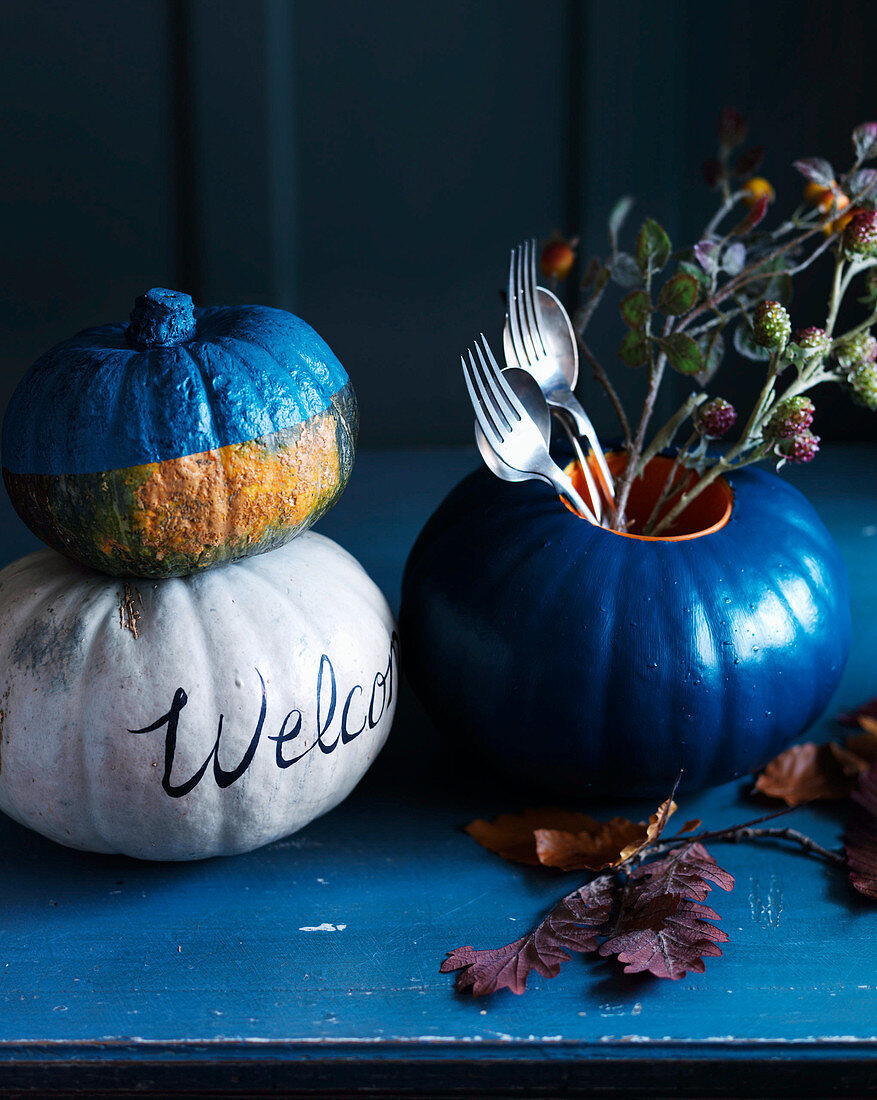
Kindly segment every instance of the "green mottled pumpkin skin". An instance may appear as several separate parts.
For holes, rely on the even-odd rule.
[[[3,477],[14,506],[31,530],[50,547],[92,568],[112,575],[163,578],[186,575],[281,547],[310,526],[333,505],[344,490],[352,470],[358,426],[358,408],[350,382],[335,395],[326,411],[291,427],[251,440],[180,458],[89,474],[16,474],[3,467]]]

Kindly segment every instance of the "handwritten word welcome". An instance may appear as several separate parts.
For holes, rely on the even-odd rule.
[[[287,712],[277,734],[267,734],[267,739],[275,743],[275,764],[280,769],[289,768],[303,759],[316,748],[323,754],[331,754],[341,745],[349,744],[366,730],[375,728],[391,703],[393,695],[394,675],[398,677],[399,641],[395,631],[392,636],[387,667],[374,675],[367,702],[364,686],[356,683],[347,693],[342,706],[338,707],[339,694],[334,667],[327,653],[321,656],[316,679],[316,722],[312,740],[302,751],[304,714],[297,707]],[[179,798],[191,792],[204,777],[211,763],[215,782],[219,788],[227,788],[241,778],[251,765],[262,738],[267,710],[267,688],[261,673],[256,669],[261,685],[261,705],[255,731],[243,756],[237,766],[227,771],[219,762],[224,716],[220,714],[215,742],[207,757],[195,773],[182,782],[173,782],[172,776],[178,738],[181,713],[189,699],[183,687],[177,688],[169,710],[149,725],[127,731],[136,734],[146,734],[166,727],[162,787],[169,796]],[[359,722],[357,729],[350,728],[353,721]]]

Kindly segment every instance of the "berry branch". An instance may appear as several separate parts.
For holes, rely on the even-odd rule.
[[[850,170],[839,176],[827,161],[813,157],[794,162],[806,181],[802,202],[771,231],[763,227],[775,195],[771,182],[756,174],[764,152],[760,147],[739,152],[746,135],[745,120],[730,108],[721,114],[717,156],[703,166],[705,179],[719,194],[718,206],[695,245],[674,252],[666,232],[651,218],[643,223],[631,254],[620,250],[619,237],[632,203],[627,196],[616,204],[609,218],[610,256],[591,260],[583,285],[588,294],[573,319],[579,347],[612,404],[624,432],[627,464],[617,478],[614,528],[658,536],[670,531],[696,497],[724,474],[773,456],[777,464],[810,462],[819,450],[819,437],[811,430],[815,409],[808,393],[823,383],[841,384],[855,403],[877,411],[877,340],[870,330],[877,321],[877,169],[861,167],[877,157],[877,123],[864,123],[853,132],[854,159]],[[647,391],[635,428],[622,405],[611,371],[600,363],[584,339],[584,331],[613,283],[626,291],[619,307],[626,332],[618,353],[625,367],[647,369]],[[727,355],[726,339],[731,330],[734,351],[745,358],[765,361],[765,381],[736,441],[719,454],[709,451],[737,422],[736,409],[712,390],[714,378]],[[793,333],[787,307],[793,279],[828,253],[833,254],[834,270],[824,328],[808,327]],[[654,457],[668,448],[687,423],[690,437],[677,451],[673,467],[649,516],[627,516],[631,487]],[[696,389],[647,442],[648,431],[668,368],[690,378]],[[868,315],[839,336],[835,329],[852,286],[861,287]],[[561,253],[555,240],[543,255],[543,271],[553,279],[562,277],[558,259],[569,269],[573,252]],[[679,479],[680,466],[690,473]]]

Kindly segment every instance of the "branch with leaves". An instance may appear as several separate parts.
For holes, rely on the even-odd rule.
[[[582,282],[583,300],[573,319],[580,350],[613,405],[624,433],[627,462],[617,481],[614,528],[657,536],[670,533],[691,502],[719,476],[771,457],[779,464],[808,462],[818,453],[819,437],[811,430],[816,410],[809,393],[824,383],[841,384],[855,403],[877,411],[877,340],[870,330],[877,321],[877,169],[862,167],[877,156],[877,122],[864,123],[853,132],[854,164],[841,175],[823,158],[811,157],[794,162],[806,181],[802,202],[772,230],[764,227],[776,195],[770,181],[756,174],[765,151],[759,146],[738,153],[747,129],[740,113],[727,109],[721,114],[717,157],[704,165],[705,180],[717,191],[719,205],[695,244],[675,251],[665,230],[651,217],[642,222],[631,253],[620,248],[621,234],[633,204],[628,196],[615,204],[608,221],[609,255],[591,259]],[[629,417],[620,400],[612,371],[596,358],[584,334],[613,283],[626,292],[618,305],[625,332],[617,356],[627,368],[646,370],[646,392],[639,417]],[[725,439],[738,420],[737,411],[714,388],[714,379],[728,354],[728,336],[736,354],[765,364],[765,382],[737,438],[716,455],[716,440]],[[788,309],[794,278],[825,256],[834,266],[824,325],[793,330]],[[676,449],[677,464],[691,476],[670,479],[650,517],[628,516],[630,488],[656,454],[672,447],[683,429],[689,439]],[[668,368],[690,379],[696,389],[649,441],[650,424]],[[543,251],[542,269],[554,283],[571,269],[574,243],[554,240]],[[855,285],[866,314],[846,332],[836,332],[843,305]]]
[[[789,842],[806,854],[847,870],[850,883],[859,893],[877,902],[877,699],[838,719],[859,729],[841,742],[796,745],[771,762],[756,780],[754,792],[786,803],[779,811],[724,829],[697,832],[702,821],[689,819],[669,840],[663,837],[675,808],[674,792],[646,822],[635,823],[619,816],[603,823],[579,811],[547,809],[502,815],[490,822],[478,818],[465,830],[484,847],[508,860],[565,871],[586,870],[597,876],[563,897],[529,934],[497,949],[455,948],[441,965],[441,972],[458,972],[456,988],[479,996],[505,989],[521,995],[532,972],[553,979],[574,953],[615,957],[627,973],[647,972],[656,977],[678,980],[690,972],[703,973],[706,958],[720,956],[728,935],[716,925],[721,916],[705,902],[714,886],[730,892],[735,884],[732,874],[716,864],[705,843],[756,841]],[[842,851],[826,848],[792,827],[765,825],[800,805],[821,799],[848,800],[849,818]]]

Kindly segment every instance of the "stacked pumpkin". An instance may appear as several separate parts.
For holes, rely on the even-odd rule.
[[[91,328],[56,346],[35,363],[9,402],[3,429],[3,476],[18,514],[49,547],[0,571],[0,810],[53,839],[76,848],[158,859],[189,859],[248,850],[298,829],[339,802],[361,777],[387,737],[395,706],[398,649],[392,616],[381,593],[350,554],[308,528],[339,498],[352,471],[358,422],[355,394],[341,363],[311,327],[286,311],[259,306],[195,309],[189,295],[155,288],[137,300],[129,324]]]

